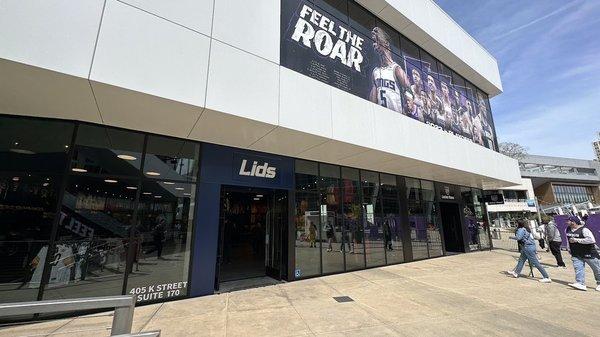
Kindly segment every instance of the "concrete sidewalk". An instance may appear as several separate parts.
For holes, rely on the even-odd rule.
[[[517,254],[500,250],[472,253],[319,278],[198,298],[141,307],[136,309],[134,331],[162,330],[162,336],[396,336],[600,336],[600,293],[591,288],[585,292],[570,289],[566,284],[574,281],[572,266],[567,269],[547,268],[555,283],[543,284],[528,278],[513,279],[506,276],[503,271],[515,267]],[[0,329],[0,336],[109,336],[112,317],[108,313]],[[334,296],[350,296],[353,302],[339,303],[334,300]],[[553,256],[542,252],[542,263],[554,263]],[[595,286],[592,274],[588,269],[588,286]]]

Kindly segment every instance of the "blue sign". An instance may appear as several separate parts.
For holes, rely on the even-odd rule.
[[[300,269],[296,269],[295,272],[295,277],[298,278],[301,276],[301,271]]]
[[[527,202],[527,206],[530,207],[535,207],[535,200],[532,199],[528,199]]]

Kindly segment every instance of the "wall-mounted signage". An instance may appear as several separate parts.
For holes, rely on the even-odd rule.
[[[439,70],[435,61],[420,60],[418,55],[405,55],[400,45],[399,34],[357,5],[353,4],[350,19],[348,15],[329,8],[322,8],[309,1],[297,0],[282,0],[281,41],[281,65],[434,127],[494,150],[494,130],[487,96],[462,80],[455,83],[451,72]],[[341,0],[339,8],[348,8]]]
[[[453,189],[449,186],[444,186],[446,185],[442,186],[440,193],[440,199],[445,200],[455,200],[455,197]]]
[[[269,179],[273,179],[276,177],[277,167],[269,166],[269,162],[260,162],[255,160],[250,162],[250,161],[246,159],[242,159],[242,160],[238,174],[241,176],[258,177]]]

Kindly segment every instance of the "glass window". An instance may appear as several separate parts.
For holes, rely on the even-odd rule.
[[[295,160],[295,177],[296,189],[295,226],[296,230],[295,247],[295,257],[296,261],[295,272],[296,278],[302,278],[321,274],[320,258],[321,242],[326,239],[325,233],[318,229],[321,228],[320,219],[320,198],[318,186],[319,179],[318,174],[318,163],[309,161],[299,160]],[[335,192],[332,191],[330,198],[335,199]]]
[[[423,50],[420,50],[421,67],[423,71],[424,71],[431,74],[437,79],[438,77],[438,73],[437,62],[430,54]]]
[[[442,63],[438,61],[438,65],[439,77],[440,80],[449,84],[452,82],[452,70]]]
[[[320,225],[320,213],[319,194],[314,192],[296,191],[295,224],[296,231],[295,246],[295,268],[297,279],[321,274],[320,260],[321,240],[327,240],[327,233],[323,233],[319,231]]]
[[[412,63],[417,66],[419,66],[420,62],[420,60],[419,47],[411,41],[407,39],[403,36],[400,37],[401,43],[402,56],[408,61]]]
[[[371,32],[374,27],[378,25],[375,16],[361,6],[350,0],[348,4],[349,14],[349,20],[350,26],[364,35],[369,38],[371,38]]]
[[[137,302],[150,302],[185,296],[188,294],[188,278],[192,239],[195,185],[186,183],[175,183],[167,184],[157,181],[144,181],[141,193],[136,224],[132,231],[132,244],[129,252],[132,256],[133,267],[127,281],[127,294],[137,295]]]
[[[52,299],[82,297],[117,295],[122,293],[127,253],[131,246],[129,239],[133,223],[135,199],[139,182],[135,180],[90,177],[77,175],[69,177],[65,192],[60,216],[57,241],[51,251],[54,256],[47,268],[51,268],[49,283],[44,292],[44,299]]]
[[[42,276],[51,232],[57,205],[58,188],[61,182],[53,176],[22,174],[0,174],[0,265],[3,269],[0,275],[0,303],[10,302],[31,301],[36,300]]]
[[[342,233],[341,208],[342,196],[340,186],[340,167],[335,165],[321,164],[319,166],[320,178],[319,179],[320,203],[320,211],[321,237],[325,240],[322,246],[322,267],[323,273],[329,273],[340,272],[344,270],[344,251],[342,248],[342,243],[343,231]]]
[[[463,201],[464,205],[463,211],[464,217],[464,225],[467,231],[469,246],[470,251],[479,249],[479,227],[477,219],[475,212],[474,199],[471,188],[467,187],[460,187],[461,197]],[[510,191],[504,191],[507,192],[512,192]]]
[[[453,71],[452,72],[452,83],[455,89],[456,89],[464,96],[466,96],[466,86],[464,78],[457,73]]]
[[[428,220],[425,209],[425,203],[423,202],[423,198],[431,199],[435,196],[431,196],[432,192],[424,192],[421,188],[421,184],[424,183],[429,188],[434,187],[428,182],[410,178],[406,178],[407,196],[408,205],[409,225],[411,229],[411,240],[414,260],[429,258],[428,245],[429,238],[428,233]]]
[[[98,126],[81,124],[78,129],[73,158],[71,164],[71,171],[77,173],[93,173],[111,175],[136,176],[139,174],[144,138],[144,134]]]
[[[311,191],[316,192],[318,189],[318,163],[309,161],[299,160],[295,160],[295,182],[296,190],[301,191]]]
[[[37,120],[15,117],[0,117],[0,171],[32,172],[51,172],[60,173],[64,172],[67,161],[67,156],[73,133],[73,123],[44,120]]]
[[[366,259],[367,267],[385,265],[384,233],[381,204],[381,190],[379,180],[379,174],[375,172],[365,171],[361,171],[361,183],[363,200],[362,205],[362,221],[363,225]]]
[[[473,207],[475,212],[475,216],[477,220],[478,227],[479,243],[481,249],[491,249],[490,237],[489,233],[490,229],[485,208],[485,204],[481,203],[482,191],[478,189],[472,189],[473,197]]]
[[[384,22],[378,19],[376,25],[380,28],[384,30],[387,34],[391,45],[391,49],[394,54],[398,55],[402,55],[400,43],[400,34],[393,28]],[[404,66],[402,62],[399,63],[403,68]]]
[[[342,167],[342,178],[341,182],[343,199],[342,220],[342,235],[343,233],[341,249],[346,252],[346,271],[361,269],[365,268],[364,233],[364,215],[361,211],[362,206],[361,201],[359,177],[359,170]]]
[[[338,20],[342,20],[344,23],[348,23],[348,0],[313,0],[314,4],[326,11],[330,14],[338,18]]]
[[[392,175],[382,174],[380,176],[381,195],[382,199],[381,208],[381,212],[377,212],[382,220],[384,247],[386,251],[387,264],[400,263],[404,261],[402,234],[402,217],[400,212],[399,191],[397,184],[396,177]]]
[[[199,144],[194,142],[164,137],[153,136],[148,137],[144,168],[144,174],[148,177],[153,178],[173,180],[195,181],[198,173],[199,157]]]
[[[427,231],[428,249],[429,257],[437,257],[443,255],[443,248],[440,229],[438,222],[437,209],[437,204],[434,202],[425,202],[424,204],[425,216],[427,224]]]

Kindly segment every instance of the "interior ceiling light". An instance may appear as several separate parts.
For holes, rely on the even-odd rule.
[[[257,198],[261,198],[264,196],[261,194],[257,194],[256,196]]]
[[[186,196],[190,196],[192,194],[190,193],[182,193]]]
[[[149,171],[145,173],[149,176],[160,176],[160,173],[152,171]]]
[[[14,181],[18,181],[21,179],[18,177],[13,177],[12,180]]]
[[[105,179],[104,182],[109,183],[115,183],[119,182],[117,180],[109,179]]]
[[[146,195],[150,195],[153,193],[149,192],[144,192],[141,194]]]
[[[126,188],[130,190],[137,190],[137,187],[133,186],[127,186]]]
[[[133,156],[124,154],[119,154],[121,155],[117,155],[117,157],[124,160],[131,161],[136,160],[137,158]]]
[[[74,172],[78,172],[82,173],[89,172],[85,169],[81,168],[72,168],[71,170]]]
[[[184,190],[184,188],[182,187],[177,187],[174,189],[179,190]]]
[[[173,185],[176,183],[172,182],[165,182],[167,181],[163,182],[165,185]]]
[[[163,197],[159,195],[157,195],[153,197],[157,198],[161,198]]]
[[[253,200],[257,201],[261,199],[259,198],[253,198]]]
[[[18,149],[13,148],[9,149],[9,151],[14,153],[30,155],[37,154],[34,152],[29,150],[23,149]]]

